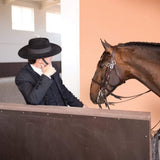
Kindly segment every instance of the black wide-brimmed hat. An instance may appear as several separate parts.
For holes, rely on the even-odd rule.
[[[53,56],[61,52],[61,47],[56,44],[52,43],[51,44],[47,38],[32,38],[34,39],[30,39],[28,45],[27,45],[23,47],[18,51],[18,55],[23,58],[26,59],[36,59],[48,57]]]

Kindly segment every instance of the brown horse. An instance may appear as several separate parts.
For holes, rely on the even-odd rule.
[[[142,83],[157,95],[160,96],[160,43],[156,43],[134,42],[130,42],[113,46],[112,46],[105,41],[101,41],[105,50],[100,59],[98,63],[96,71],[92,80],[91,86],[90,89],[90,97],[92,102],[99,105],[103,103],[107,103],[106,98],[109,95],[120,85],[129,79],[136,79]]]

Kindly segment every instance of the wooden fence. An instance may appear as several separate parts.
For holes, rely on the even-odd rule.
[[[0,103],[0,160],[151,160],[150,137],[150,113],[144,112],[139,112],[127,111],[91,109],[91,108],[86,109],[82,108],[46,106],[37,106],[18,104]]]

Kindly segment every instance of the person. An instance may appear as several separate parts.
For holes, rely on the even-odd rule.
[[[28,59],[28,63],[23,67],[17,75],[15,79],[15,82],[23,96],[27,104],[36,105],[46,105],[67,106],[80,107],[84,107],[84,104],[69,91],[65,86],[59,74],[55,65],[52,65],[52,57],[57,54],[61,52],[61,47],[56,44],[52,43],[51,44],[47,38],[34,38],[29,40],[28,45],[25,46],[21,48],[18,52],[18,54],[21,58]]]

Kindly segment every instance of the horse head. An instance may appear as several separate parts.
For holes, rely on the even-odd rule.
[[[100,104],[105,103],[106,97],[111,94],[112,91],[116,89],[115,88],[124,82],[123,75],[122,77],[123,73],[122,70],[118,66],[116,62],[115,55],[117,51],[117,46],[112,46],[108,43],[105,40],[104,42],[101,40],[103,46],[105,50],[102,55],[97,65],[97,68],[93,77],[92,82],[90,88],[90,98],[92,102],[96,104]]]
[[[160,43],[135,42],[132,42],[122,43],[115,46],[111,46],[110,44],[105,41],[101,41],[103,46],[105,50],[102,55],[97,65],[97,68],[91,83],[90,90],[90,97],[92,102],[99,105],[103,103],[108,104],[106,97],[111,94],[112,96],[113,94],[116,98],[121,96],[116,97],[112,92],[120,85],[124,82],[129,79],[135,79],[141,82],[142,83],[157,95],[160,96],[160,74],[158,74],[160,69]]]

